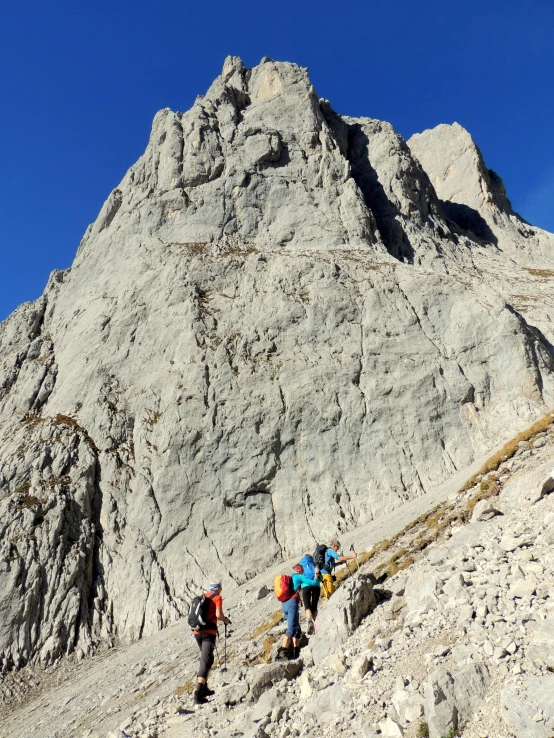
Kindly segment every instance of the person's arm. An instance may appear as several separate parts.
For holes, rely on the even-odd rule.
[[[353,553],[352,555],[346,556],[340,556],[338,560],[338,563],[343,563],[347,561],[352,560],[357,558],[357,553]]]
[[[311,579],[307,577],[304,575],[296,575],[298,576],[300,581],[303,586],[318,586],[320,585],[320,581],[316,578],[317,579]]]
[[[216,616],[217,620],[224,622],[225,624],[229,624],[232,622],[224,615],[222,606],[223,605],[218,603],[217,605],[216,603]]]

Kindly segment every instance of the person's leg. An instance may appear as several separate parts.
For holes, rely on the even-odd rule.
[[[294,612],[294,605],[296,605],[296,612],[298,612],[298,600],[294,599],[290,599],[282,604],[283,615],[287,621],[287,631],[283,638],[282,644],[277,652],[276,659],[279,660],[290,658],[290,648],[294,632],[293,628]]]
[[[303,591],[303,597],[306,609],[306,620],[307,622],[306,631],[308,635],[312,635],[314,631],[314,619],[315,619],[313,603],[315,598],[315,594],[319,592],[319,587],[311,587],[305,587]]]
[[[335,585],[333,579],[331,575],[323,572],[323,586],[325,595],[328,600],[333,593],[334,593],[335,589]]]
[[[321,591],[319,587],[315,587],[311,589],[313,589],[311,605],[312,609],[313,617],[314,622],[317,618],[318,610],[318,605],[320,597]]]
[[[215,642],[215,636],[210,634],[203,634],[195,636],[201,651],[201,655],[199,669],[197,675],[197,685],[194,696],[195,703],[200,703],[205,702],[206,698],[207,684],[208,675],[214,661],[214,657],[213,653]]]
[[[292,634],[293,648],[293,658],[298,658],[300,654],[300,640],[301,636],[300,619],[300,614],[298,601],[292,601],[291,608],[291,615],[288,628]]]

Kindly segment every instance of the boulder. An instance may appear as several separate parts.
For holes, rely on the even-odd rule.
[[[511,732],[518,738],[550,738],[554,733],[554,673],[545,676],[525,678],[520,689],[512,686],[504,688],[500,695],[500,714]]]
[[[498,515],[502,515],[501,511],[496,508],[488,498],[477,502],[473,510],[471,518],[472,522],[485,522]]]
[[[296,677],[301,670],[303,665],[301,660],[281,662],[262,666],[252,670],[250,677],[250,688],[249,701],[256,702],[264,692],[283,679],[290,680]]]
[[[437,604],[437,596],[442,590],[443,580],[430,572],[425,573],[415,572],[408,577],[405,587],[404,596],[408,612],[413,613],[419,611],[425,611]]]
[[[312,638],[311,647],[314,663],[317,664],[336,650],[358,626],[361,620],[370,613],[375,604],[375,596],[369,575],[360,573],[354,575],[343,584],[333,595],[318,616],[318,630],[316,635]]]
[[[351,698],[350,692],[339,682],[318,691],[311,700],[307,702],[304,708],[305,713],[318,717],[329,712],[335,715],[341,711],[345,705],[349,703]]]
[[[367,653],[362,653],[353,660],[351,668],[348,675],[350,680],[357,682],[361,682],[371,666],[371,656]]]
[[[554,490],[554,475],[553,464],[551,460],[536,466],[526,467],[511,477],[502,490],[500,497],[500,504],[503,511],[510,512],[516,512],[523,507],[527,507],[538,502]]]
[[[443,669],[437,670],[431,674],[425,686],[425,717],[429,727],[429,738],[441,738],[450,730],[455,730],[466,722],[472,716],[486,692],[490,678],[487,667],[482,663],[472,664],[451,672]]]
[[[265,718],[270,717],[275,710],[283,710],[290,704],[275,686],[262,694],[252,712],[251,719],[254,722],[258,722]]]
[[[249,691],[249,686],[247,682],[243,680],[231,683],[216,691],[215,699],[225,705],[234,705],[239,703],[245,698]]]
[[[391,700],[401,722],[404,726],[420,718],[424,712],[425,701],[421,695],[415,690],[408,690],[402,689],[394,692]]]

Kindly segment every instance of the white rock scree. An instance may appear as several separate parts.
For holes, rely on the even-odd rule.
[[[106,202],[96,222],[88,228],[71,269],[53,273],[41,299],[20,306],[0,327],[0,665],[5,674],[29,665],[50,666],[69,653],[79,659],[102,648],[150,636],[183,615],[189,601],[215,573],[227,589],[244,583],[276,561],[313,549],[315,543],[391,512],[451,475],[553,407],[553,236],[523,222],[512,210],[499,177],[488,169],[468,133],[456,124],[427,131],[405,142],[387,122],[343,117],[315,93],[304,68],[265,59],[251,71],[231,56],[207,93],[185,114],[163,110],[156,116],[147,149]],[[550,491],[532,491],[540,505]]]

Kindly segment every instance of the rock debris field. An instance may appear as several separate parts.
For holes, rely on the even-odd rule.
[[[236,590],[228,600],[235,631],[230,635],[227,668],[215,666],[209,682],[216,693],[205,706],[193,707],[191,692],[197,658],[184,622],[167,642],[170,629],[152,638],[77,665],[65,664],[42,675],[36,671],[34,688],[29,671],[22,707],[15,707],[15,680],[10,701],[5,681],[2,735],[93,738],[232,738],[363,736],[367,738],[463,736],[467,738],[552,738],[554,730],[554,493],[554,426],[520,443],[516,455],[485,476],[474,477],[470,486],[416,520],[396,536],[374,547],[372,557],[343,581],[337,592],[320,610],[318,634],[306,640],[298,661],[271,662],[284,627],[276,614],[278,604],[271,590],[271,573]],[[110,730],[87,726],[83,714],[72,727],[47,710],[49,698],[66,690],[74,678],[82,691],[83,671],[88,674],[92,724],[113,724]],[[418,541],[432,541],[418,552]],[[223,638],[219,640],[219,655],[223,660]],[[120,667],[103,666],[120,659]],[[30,714],[36,717],[33,727],[27,723]],[[133,662],[139,647],[142,660]]]

